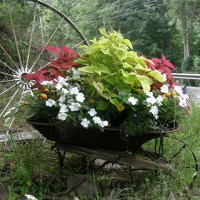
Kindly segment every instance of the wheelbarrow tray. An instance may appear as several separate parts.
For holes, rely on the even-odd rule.
[[[27,122],[30,124],[46,138],[57,143],[61,145],[72,145],[89,148],[96,149],[106,149],[111,150],[124,151],[131,150],[132,152],[138,147],[150,140],[160,137],[165,136],[166,134],[174,132],[178,130],[178,127],[172,130],[166,131],[150,131],[142,135],[123,135],[120,131],[120,129],[106,128],[102,131],[97,128],[88,128],[88,129],[81,127],[74,127],[68,124],[69,123],[62,124],[62,127],[49,123],[44,123],[28,120]]]

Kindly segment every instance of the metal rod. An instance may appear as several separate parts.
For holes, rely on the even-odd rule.
[[[177,73],[172,73],[173,77],[179,79],[194,80],[200,80],[200,74],[191,74]]]

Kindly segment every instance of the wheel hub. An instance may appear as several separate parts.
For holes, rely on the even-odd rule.
[[[20,68],[16,71],[16,72],[14,76],[14,80],[16,81],[17,85],[25,90],[27,90],[31,88],[34,84],[34,81],[28,81],[24,76],[25,74],[30,73],[30,69],[29,69],[22,67]]]

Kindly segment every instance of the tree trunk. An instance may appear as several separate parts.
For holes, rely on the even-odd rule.
[[[181,22],[183,39],[184,51],[183,50],[184,55],[183,60],[183,67],[182,71],[189,70],[191,70],[192,64],[190,61],[191,59],[192,39],[193,41],[194,20],[196,16],[196,1],[187,2],[186,0],[182,0],[180,3],[181,15]]]

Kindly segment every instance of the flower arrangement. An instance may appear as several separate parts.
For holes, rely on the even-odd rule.
[[[151,129],[166,129],[174,125],[175,121],[186,111],[191,114],[191,111],[187,95],[183,93],[182,89],[174,82],[171,71],[176,69],[173,64],[162,55],[162,59],[154,58],[150,60],[134,51],[131,43],[128,39],[124,39],[120,33],[115,31],[107,33],[105,29],[100,30],[102,36],[98,39],[91,40],[91,46],[81,45],[81,55],[69,47],[63,46],[60,50],[58,47],[50,46],[45,47],[46,50],[57,54],[57,58],[51,62],[51,65],[29,74],[24,74],[24,77],[35,84],[26,96],[24,102],[28,115],[39,121],[50,121],[54,120],[72,123],[75,126],[81,126],[85,128],[92,127],[97,127],[101,129],[105,127],[114,127],[119,128],[127,134],[139,134],[144,133]]]

